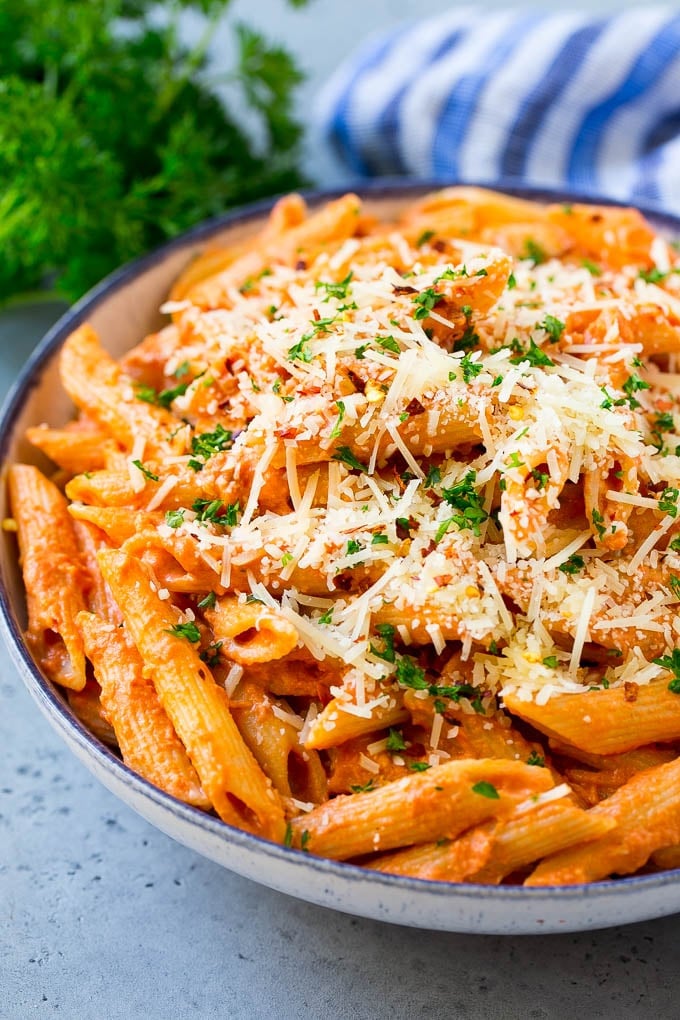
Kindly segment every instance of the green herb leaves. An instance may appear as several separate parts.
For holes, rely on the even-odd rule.
[[[0,8],[0,128],[3,259],[0,268],[0,301],[40,288],[49,277],[60,295],[74,299],[114,268],[197,222],[242,202],[296,188],[303,182],[296,168],[301,131],[292,114],[293,95],[302,76],[287,53],[244,25],[236,30],[236,63],[220,69],[240,90],[245,118],[233,116],[208,85],[205,67],[209,42],[227,5],[225,0],[182,0],[170,5],[143,0],[69,1],[67,14],[62,0],[5,0]],[[176,29],[179,8],[193,8],[196,44],[188,50]],[[256,126],[252,139],[240,125],[249,121]]]

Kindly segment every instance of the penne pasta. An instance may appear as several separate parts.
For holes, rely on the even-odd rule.
[[[675,355],[680,348],[680,254],[633,209],[527,201],[484,189],[458,186],[427,194],[381,218],[353,193],[309,210],[301,196],[285,196],[232,246],[208,248],[185,267],[162,310],[170,319],[116,361],[88,323],[68,337],[59,360],[63,385],[76,407],[74,422],[33,427],[26,434],[42,461],[54,464],[53,482],[33,466],[13,465],[8,472],[12,516],[3,527],[17,532],[27,600],[27,643],[44,675],[63,687],[83,725],[118,749],[131,768],[168,793],[262,837],[380,871],[441,881],[528,884],[584,882],[678,864],[680,816],[675,793],[680,747],[680,409]]]

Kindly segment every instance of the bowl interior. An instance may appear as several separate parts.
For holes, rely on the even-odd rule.
[[[312,901],[386,920],[456,931],[519,932],[581,929],[658,916],[680,909],[680,882],[667,873],[572,889],[525,890],[519,887],[465,887],[378,875],[350,866],[306,857],[235,830],[173,800],[133,774],[80,725],[57,690],[39,674],[20,636],[25,622],[25,602],[14,536],[0,532],[0,604],[12,653],[24,679],[52,723],[99,778],[161,828],[214,859],[246,875]],[[75,412],[59,381],[58,355],[61,344],[78,324],[89,320],[109,352],[117,358],[164,321],[159,311],[172,283],[197,252],[212,244],[235,244],[258,230],[266,219],[271,203],[263,203],[204,225],[107,278],[57,323],[33,354],[11,392],[0,417],[0,458],[4,466],[17,460],[47,466],[43,458],[23,439],[27,427],[45,422],[55,427],[68,421]],[[435,184],[377,183],[363,189],[366,210],[388,218]],[[664,233],[680,236],[680,220],[649,209],[647,214]],[[577,196],[512,188],[514,194],[557,201],[577,200]],[[0,487],[0,515],[7,516],[6,486]],[[319,204],[339,193],[310,195],[310,205]],[[264,876],[258,870],[258,853],[269,869]],[[278,868],[288,868],[287,877],[274,877]],[[314,872],[317,885],[308,877]]]

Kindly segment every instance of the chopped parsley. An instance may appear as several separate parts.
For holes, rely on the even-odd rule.
[[[545,767],[545,758],[539,754],[536,750],[532,749],[527,759],[527,764],[533,766],[541,767]]]
[[[555,669],[558,665],[558,659],[556,655],[546,656],[542,661],[542,664],[549,668]]]
[[[353,793],[358,794],[372,791],[375,789],[374,780],[370,779],[367,783],[363,785],[359,784],[351,785],[350,789]]]
[[[357,553],[363,550],[363,546],[361,542],[355,539],[351,539],[347,541],[346,551],[346,555],[352,555]]]
[[[199,434],[192,437],[191,444],[192,453],[207,460],[218,452],[224,451],[230,449],[233,444],[233,433],[229,430],[225,429],[222,425],[218,424],[214,431]]]
[[[238,501],[232,504],[225,505],[221,499],[210,500],[202,498],[197,498],[192,505],[192,509],[197,515],[197,521],[201,523],[209,523],[223,527],[234,527],[237,523],[241,505]]]
[[[353,271],[350,270],[346,277],[341,282],[332,282],[316,281],[314,285],[316,291],[324,290],[326,294],[324,301],[325,303],[332,297],[343,301],[348,295],[348,289],[353,277]]]
[[[339,461],[345,464],[352,469],[360,471],[366,474],[368,473],[367,467],[360,462],[354,455],[349,447],[345,446],[339,446],[332,456],[333,460]]]
[[[206,596],[197,603],[197,608],[202,609],[211,609],[215,607],[217,599],[216,593],[214,591],[210,591]]]
[[[593,509],[592,514],[592,522],[597,532],[599,538],[602,539],[605,533],[606,529],[604,525],[604,519],[601,513],[597,509]]]
[[[666,487],[660,495],[658,502],[658,508],[673,518],[676,518],[678,513],[678,498],[680,494],[678,488],[672,487]]]
[[[510,290],[515,289],[517,284],[516,279],[513,271],[509,275],[507,282],[507,289]]]
[[[441,471],[439,466],[435,465],[429,465],[427,475],[425,479],[424,488],[429,489],[441,483]]]
[[[622,387],[627,396],[629,405],[632,409],[639,408],[641,405],[637,399],[633,396],[634,393],[650,389],[650,384],[641,379],[636,373],[632,373],[624,383]]]
[[[472,786],[472,791],[477,794],[487,798],[497,800],[501,798],[495,786],[487,781],[479,781]]]
[[[323,612],[318,619],[318,624],[328,625],[332,624],[333,611],[333,607],[328,607],[330,608]]]
[[[375,644],[370,643],[370,652],[377,657],[389,663],[395,663],[396,657],[394,646],[395,627],[390,624],[378,624],[375,629],[378,636],[382,639],[383,645],[382,649],[377,648]]]
[[[185,639],[192,643],[198,643],[201,637],[199,629],[195,622],[191,621],[177,624],[166,630],[166,632],[171,634],[175,637]]]
[[[474,486],[476,478],[476,472],[471,468],[466,474],[463,479],[449,488],[442,488],[442,494],[447,504],[457,511],[439,527],[435,541],[439,541],[447,531],[450,524],[455,524],[461,529],[470,529],[478,537],[480,533],[480,525],[488,519],[488,513],[483,507],[481,498]],[[444,525],[448,526],[442,531]]]
[[[180,509],[178,510],[170,510],[165,513],[165,523],[170,527],[174,529],[179,528],[184,521],[185,509]]]
[[[589,259],[585,258],[581,260],[582,267],[588,270],[593,276],[598,277],[602,275],[602,269],[594,262]]]
[[[680,578],[675,575],[670,575],[669,580],[669,585],[671,589],[676,598],[680,601]]]
[[[200,653],[200,658],[209,668],[213,668],[219,664],[220,660],[219,652],[223,644],[223,640],[218,640],[207,646],[207,648]]]
[[[654,658],[653,662],[671,672],[673,676],[668,685],[668,689],[673,693],[680,694],[680,649],[676,648],[672,650],[671,655]]]
[[[574,553],[563,563],[557,569],[568,575],[572,575],[577,573],[584,568],[585,564],[584,558],[577,553]]]
[[[413,314],[414,320],[422,320],[428,317],[430,313],[438,303],[442,301],[444,296],[432,287],[426,289],[412,297],[412,301],[416,307]]]
[[[406,749],[406,743],[401,732],[391,727],[389,731],[386,744],[386,748],[388,751],[397,752]]]
[[[342,424],[345,414],[345,403],[341,400],[336,401],[336,406],[338,409],[338,416],[336,421],[330,434],[330,438],[334,439],[339,437],[342,431]]]
[[[465,354],[460,363],[460,365],[463,375],[464,382],[468,384],[483,371],[483,365],[478,361],[472,361],[469,354]]]
[[[397,354],[401,354],[401,349],[398,343],[393,336],[389,335],[384,337],[376,337],[376,341],[380,347],[393,353]]]
[[[389,544],[389,540],[387,535],[382,533],[377,533],[372,536],[371,545],[380,545]]]
[[[532,238],[527,238],[525,241],[522,258],[529,259],[536,265],[544,263],[548,257],[545,249]]]
[[[435,235],[435,231],[430,229],[425,229],[421,233],[416,240],[415,245],[419,248],[425,244],[432,239]]]
[[[144,466],[144,464],[138,459],[132,461],[133,465],[137,467],[142,473],[146,479],[157,482],[159,481],[159,476],[155,474]]]
[[[637,277],[648,283],[654,284],[658,284],[662,282],[667,278],[668,274],[655,267],[649,270],[640,270]]]
[[[533,339],[530,339],[529,349],[522,349],[514,356],[510,359],[513,364],[519,364],[526,361],[533,367],[549,367],[554,366],[554,363],[542,349],[535,343]]]
[[[288,349],[287,356],[288,360],[293,361],[297,360],[306,363],[310,363],[313,356],[309,346],[309,336],[305,335],[295,344]]]
[[[538,328],[542,328],[549,334],[551,343],[555,343],[559,341],[565,328],[565,323],[550,314],[546,314],[543,320],[538,324]]]
[[[408,764],[409,769],[415,772],[423,772],[431,768],[431,764],[421,761],[410,761]]]

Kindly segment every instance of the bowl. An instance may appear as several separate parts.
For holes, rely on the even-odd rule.
[[[45,717],[71,750],[108,789],[155,826],[183,844],[240,875],[306,901],[369,918],[423,928],[463,933],[510,934],[575,931],[599,928],[658,917],[680,911],[680,870],[575,886],[533,888],[446,883],[392,876],[321,858],[250,835],[169,796],[130,770],[112,751],[84,728],[60,693],[39,671],[24,642],[25,604],[14,539],[4,532],[0,546],[0,625],[17,670]],[[117,357],[160,323],[159,309],[174,279],[205,242],[237,242],[262,225],[273,203],[261,202],[203,224],[108,277],[61,318],[42,341],[24,367],[0,415],[0,456],[4,465],[19,460],[40,463],[40,456],[23,438],[26,428],[48,419],[53,426],[68,420],[73,410],[58,381],[57,356],[64,339],[85,319],[91,322],[109,351]],[[447,182],[405,183],[401,181],[382,181],[358,186],[368,209],[387,217],[418,196]],[[504,190],[523,197],[558,202],[579,201],[578,195],[509,187]],[[665,234],[680,234],[680,219],[650,208],[641,210]],[[313,206],[343,193],[339,191],[307,193],[306,200]],[[0,514],[6,515],[4,492]]]

